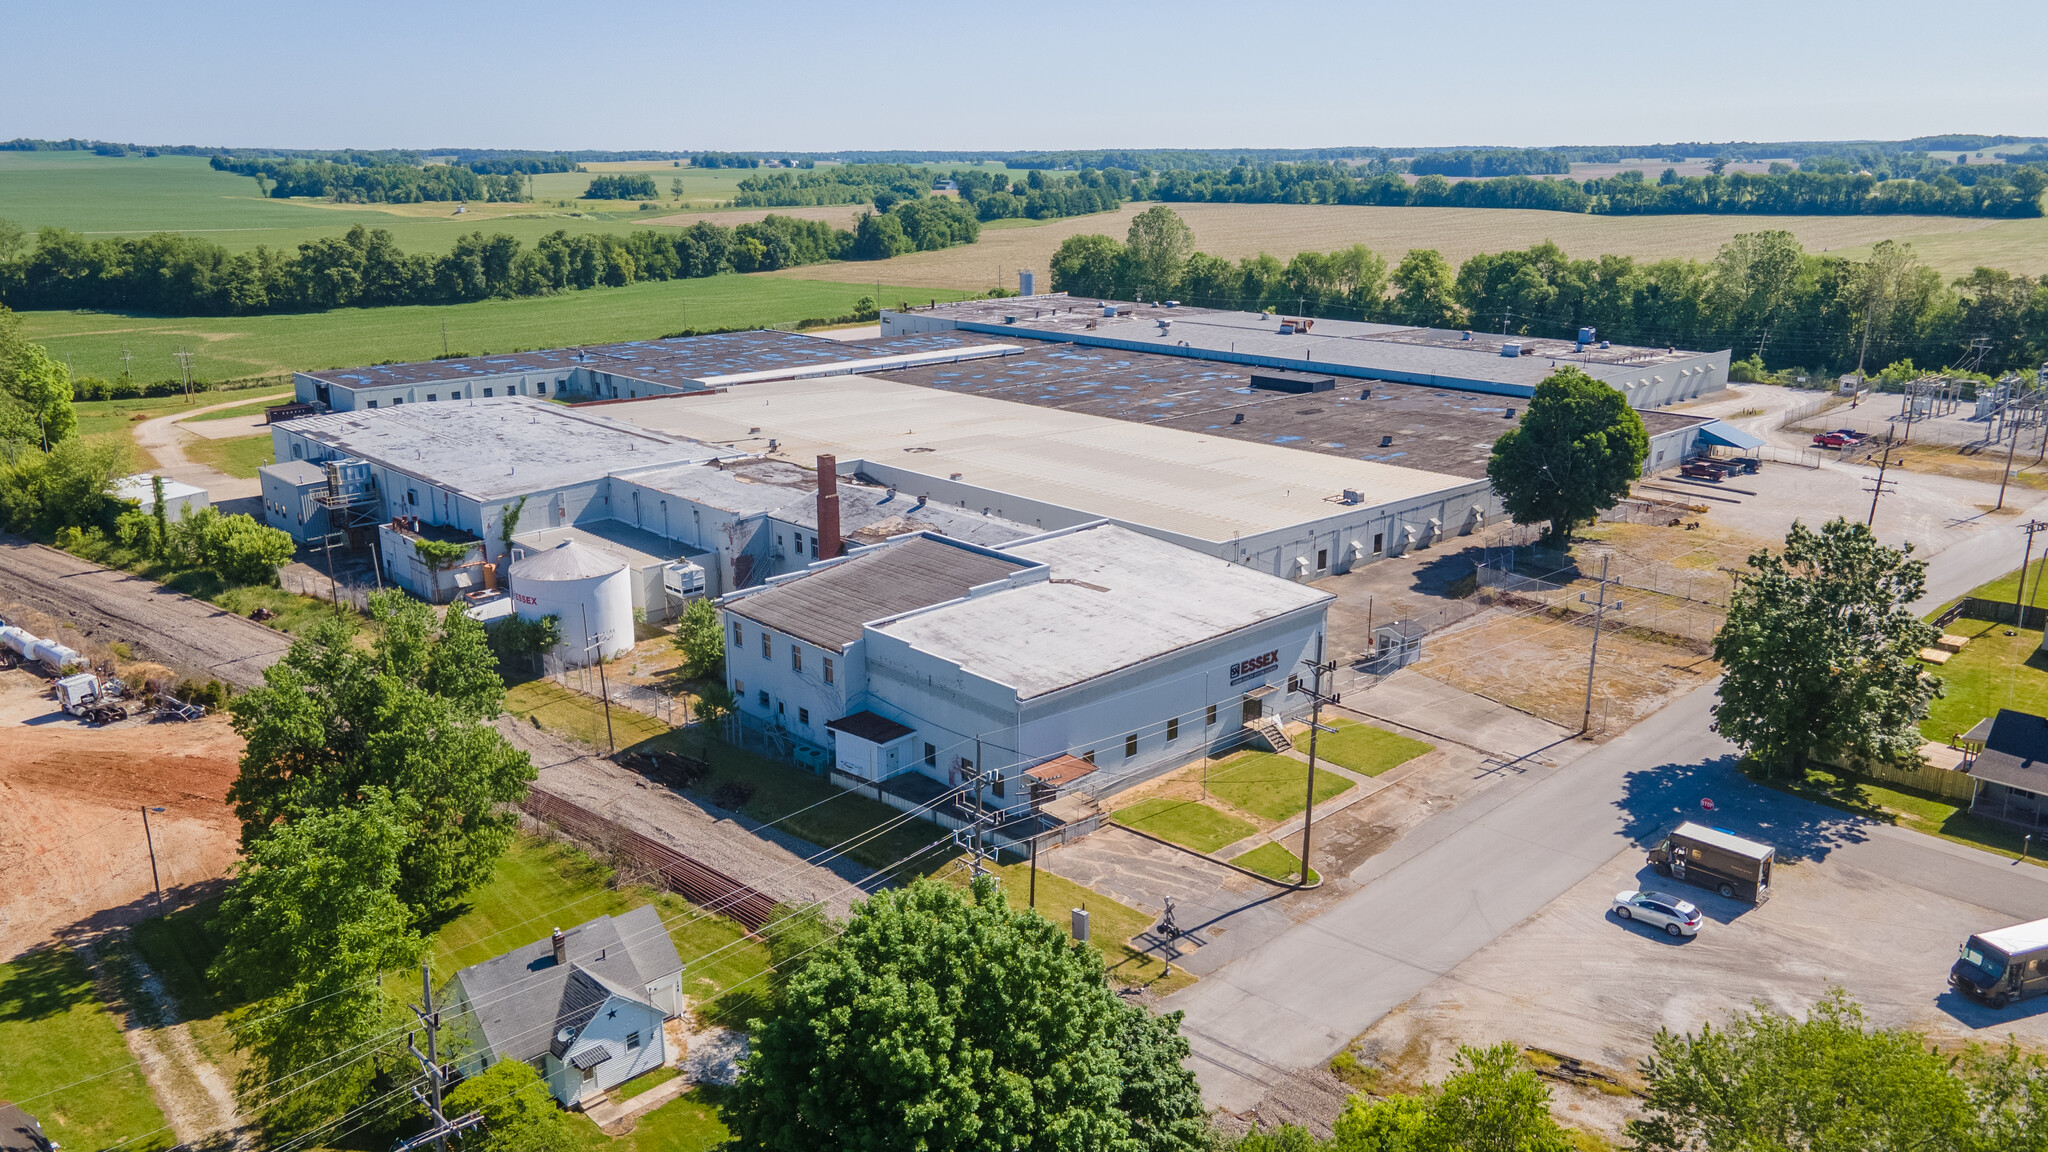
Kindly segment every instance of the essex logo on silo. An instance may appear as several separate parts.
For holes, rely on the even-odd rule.
[[[1230,666],[1230,682],[1233,686],[1260,677],[1278,665],[1278,651],[1274,650],[1256,657],[1241,661]]]

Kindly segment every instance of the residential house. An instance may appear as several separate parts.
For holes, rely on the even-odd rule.
[[[517,1059],[534,1066],[561,1104],[572,1108],[596,1101],[615,1086],[669,1062],[663,1022],[682,1013],[681,961],[656,909],[651,904],[618,916],[603,916],[457,972],[448,991],[448,1018],[467,1030],[467,1045],[456,1064],[465,1075],[477,1073],[502,1060]]]
[[[1979,738],[1980,723],[1965,738],[1982,740],[1982,746],[1967,770],[1977,782],[1970,809],[1973,814],[2032,828],[2042,826],[2048,811],[2048,718],[2002,708]]]

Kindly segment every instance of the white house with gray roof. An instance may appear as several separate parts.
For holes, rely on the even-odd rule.
[[[444,1017],[466,1034],[467,1045],[456,1063],[465,1076],[475,1074],[505,1059],[520,1060],[536,1068],[555,1097],[565,1106],[580,1106],[634,1077],[662,1066],[669,1058],[662,1023],[687,1007],[681,989],[681,960],[655,907],[646,905],[619,916],[603,916],[457,972],[448,989]]]

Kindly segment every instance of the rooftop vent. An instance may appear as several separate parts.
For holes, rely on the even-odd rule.
[[[1500,354],[1503,357],[1510,358],[1519,357],[1522,353],[1522,344],[1514,342],[1508,342],[1502,344]]]
[[[1516,416],[1516,408],[1510,406],[1504,409],[1504,419],[1513,420]]]
[[[1362,390],[1359,399],[1362,400],[1369,400],[1371,397],[1371,388],[1366,388]]]
[[[1245,419],[1245,414],[1241,412],[1235,414],[1232,423],[1234,425],[1243,423]]]
[[[1379,446],[1383,448],[1392,446],[1393,442],[1393,435],[1383,435]]]

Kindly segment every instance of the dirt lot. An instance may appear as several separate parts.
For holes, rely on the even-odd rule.
[[[244,688],[262,683],[262,669],[275,662],[290,647],[289,637],[138,576],[101,567],[65,553],[0,534],[0,594],[8,603],[0,606],[1,613],[18,603],[68,625],[95,645],[126,641],[137,655],[163,663],[184,675],[218,678]]]
[[[94,928],[144,917],[153,911],[150,862],[139,810],[145,804],[167,809],[150,815],[158,865],[167,898],[225,874],[234,858],[239,829],[224,801],[243,743],[220,717],[184,724],[135,720],[93,729],[57,711],[42,678],[18,669],[0,672],[0,853],[0,961],[10,957],[64,929],[88,923]]]
[[[1443,1077],[1458,1044],[1486,1045],[1503,1039],[1576,1058],[1639,1086],[1635,1071],[1660,1026],[1690,1032],[1760,1002],[1780,1011],[1802,1012],[1833,986],[1843,986],[1879,1026],[1911,1026],[1942,1042],[1998,1042],[2010,1033],[2030,1047],[2048,1046],[2048,1004],[2034,999],[1997,1014],[1945,992],[1944,978],[1957,946],[1969,933],[2012,922],[2013,913],[1981,907],[1884,874],[1860,851],[1838,851],[1776,869],[1774,897],[1758,908],[1654,876],[1636,849],[1625,852],[1532,918],[1464,962],[1354,1042],[1361,1061],[1384,1070],[1383,1089]],[[1685,941],[1618,919],[1608,910],[1614,893],[1638,887],[1671,891],[1702,907],[1708,919],[1698,937]],[[1625,1093],[1552,1085],[1559,1119],[1616,1137],[1636,1098]]]

